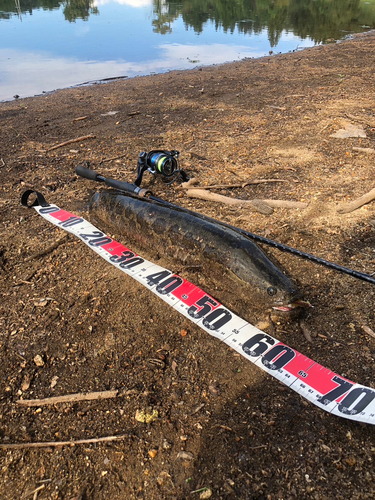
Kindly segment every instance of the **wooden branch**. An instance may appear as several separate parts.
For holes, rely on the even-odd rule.
[[[128,155],[128,153],[126,153],[113,157],[107,158],[100,161],[100,163],[102,163],[110,161],[119,159],[124,157]]]
[[[239,188],[243,188],[249,185],[255,185],[264,183],[277,182],[288,182],[287,180],[281,179],[256,179],[252,180],[245,181],[237,184],[229,184],[201,186],[196,186],[195,189],[209,190],[210,189],[222,189]],[[197,180],[193,178],[188,181],[189,182],[182,183],[180,187],[184,189],[189,189],[193,185],[197,184]]]
[[[187,196],[191,198],[195,198],[222,203],[233,206],[238,206],[244,208],[246,207],[266,215],[273,213],[273,208],[303,209],[307,207],[307,203],[282,200],[262,200],[258,199],[248,200],[243,200],[235,198],[232,198],[218,194],[212,193],[208,191],[194,188],[186,191]]]
[[[94,134],[90,134],[85,136],[84,136],[66,141],[56,145],[47,149],[46,152],[48,152],[72,143],[79,142],[89,139],[94,139],[96,136]]]
[[[6,444],[4,443],[0,444],[0,449],[16,449],[39,448],[55,447],[68,446],[73,446],[79,444],[87,444],[103,442],[109,442],[124,439],[128,437],[127,435],[119,435],[117,436],[109,436],[98,438],[84,439],[73,441],[75,440],[67,441],[61,441],[41,442],[37,442],[33,443],[29,442],[12,444]]]
[[[199,182],[198,179],[194,178],[190,178],[187,182],[180,183],[182,184],[176,188],[178,190],[189,189],[193,186],[194,186]]]
[[[87,119],[87,116],[80,116],[82,117],[75,118],[71,121],[74,123],[75,122],[82,121]]]
[[[375,200],[375,188],[370,191],[364,195],[357,199],[351,202],[342,204],[337,208],[337,212],[341,214],[344,214],[352,212],[366,204],[374,200]]]
[[[38,492],[45,488],[45,484],[44,484],[31,491],[26,493],[22,495],[20,500],[22,500],[32,495],[33,495],[33,500],[36,500]]]
[[[195,198],[222,203],[227,205],[245,207],[250,209],[261,213],[265,215],[269,215],[273,213],[273,209],[268,205],[261,200],[242,200],[234,198],[227,197],[222,195],[213,193],[205,190],[199,189],[188,189],[186,192],[187,196],[191,198]]]
[[[309,203],[302,202],[298,202],[286,200],[282,200],[264,199],[266,200],[262,200],[270,206],[274,208],[298,209],[303,209],[307,208],[308,204]]]
[[[112,390],[108,391],[92,392],[87,394],[79,393],[42,399],[23,400],[21,399],[16,401],[17,404],[30,407],[37,406],[52,405],[62,403],[81,401],[97,400],[104,399],[113,398],[117,396],[118,392],[117,390]]]
[[[362,329],[369,335],[374,338],[375,338],[375,333],[371,328],[366,325],[362,325]]]
[[[371,148],[353,147],[352,149],[353,151],[365,153],[370,154],[375,154],[375,149]]]

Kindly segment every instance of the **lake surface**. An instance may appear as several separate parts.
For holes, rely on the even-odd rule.
[[[232,61],[250,57],[259,57],[273,53],[285,52],[342,39],[353,33],[375,28],[375,0],[165,0],[9,0],[0,0],[0,101],[12,99],[14,95],[24,97],[97,80],[122,76],[131,77]]]

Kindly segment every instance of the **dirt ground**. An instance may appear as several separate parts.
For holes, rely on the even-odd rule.
[[[20,195],[29,187],[40,190],[50,203],[78,212],[91,191],[100,187],[75,175],[75,166],[86,160],[103,175],[133,182],[139,151],[163,148],[180,150],[180,165],[202,185],[238,183],[250,179],[279,179],[283,181],[215,191],[233,197],[306,201],[307,209],[275,209],[271,215],[190,198],[176,188],[146,175],[145,183],[155,195],[353,269],[369,273],[375,272],[375,202],[345,215],[336,211],[340,204],[354,200],[374,188],[374,153],[354,148],[375,148],[374,32],[343,42],[265,58],[59,91],[44,96],[1,103],[0,190],[1,236],[0,244],[1,328],[0,444],[73,441],[121,435],[118,441],[27,449],[0,449],[1,499],[169,499],[202,498],[225,499],[369,499],[374,497],[375,428],[328,414],[308,402],[185,319],[142,286],[103,261],[83,243],[66,234],[20,204]],[[312,340],[293,322],[270,325],[274,336],[342,376],[373,388],[375,341],[362,327],[375,330],[374,285],[275,250],[269,250],[314,306],[306,320]],[[219,284],[211,283],[208,270],[184,270],[158,253],[128,245],[145,257],[174,270],[201,287],[215,288],[216,298],[223,301]],[[119,390],[116,398],[31,407],[18,405],[18,400],[111,390]],[[331,135],[349,126],[362,129],[364,137],[335,138]],[[158,418],[149,424],[136,421],[136,411],[157,411]],[[248,307],[236,311],[253,324],[261,318]],[[91,134],[95,137],[47,151],[56,144]]]

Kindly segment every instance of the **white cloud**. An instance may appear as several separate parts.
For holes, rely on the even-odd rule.
[[[153,0],[94,0],[94,6],[98,6],[97,7],[112,3],[116,3],[122,5],[127,5],[136,8],[148,6],[153,4]]]
[[[200,65],[217,64],[249,57],[261,57],[264,53],[246,46],[217,44],[203,45],[163,44],[158,47],[160,51],[159,57],[154,60],[135,62],[128,62],[123,60],[111,61],[82,61],[73,58],[55,57],[45,53],[32,52],[26,53],[11,49],[0,49],[0,100],[10,99],[16,94],[23,97],[39,94],[45,91],[50,91],[100,79],[122,76],[133,77],[137,75],[145,75],[153,73],[159,73],[175,69],[190,69]]]

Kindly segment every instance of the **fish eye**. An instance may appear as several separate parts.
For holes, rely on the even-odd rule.
[[[277,294],[277,289],[273,287],[268,287],[267,289],[267,293],[271,296],[273,296]]]

